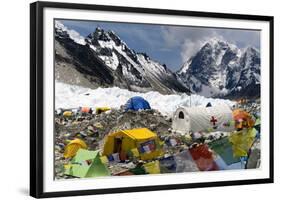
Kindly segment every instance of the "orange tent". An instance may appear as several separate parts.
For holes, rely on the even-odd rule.
[[[255,122],[251,115],[247,112],[241,109],[237,109],[233,111],[233,117],[235,121],[235,128],[238,129],[246,128],[250,128],[254,126]]]
[[[82,113],[90,113],[91,114],[92,113],[92,109],[89,107],[81,107],[80,110]]]

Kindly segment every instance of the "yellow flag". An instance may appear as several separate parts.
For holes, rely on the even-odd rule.
[[[245,129],[241,131],[232,133],[229,137],[229,140],[232,144],[233,151],[234,157],[240,157],[247,156],[248,154],[248,152],[252,145],[254,141],[256,134],[256,129],[252,128],[248,128],[250,129]]]
[[[100,159],[103,164],[108,164],[109,160],[108,160],[107,156],[101,156]]]
[[[139,155],[140,157],[139,152],[137,148],[133,148],[132,150],[131,148],[131,151],[134,157],[139,157]]]
[[[160,172],[160,168],[159,161],[158,160],[144,164],[145,171],[150,174],[159,174]]]

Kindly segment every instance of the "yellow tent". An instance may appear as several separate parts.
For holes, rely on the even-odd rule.
[[[110,134],[105,138],[104,145],[102,155],[104,155],[108,156],[114,153],[124,154],[124,153],[128,154],[131,150],[138,151],[139,151],[139,158],[143,160],[147,160],[155,158],[163,155],[163,152],[160,144],[160,140],[159,139],[155,133],[146,128],[137,128],[139,129],[123,130]]]
[[[99,113],[105,112],[111,110],[111,108],[107,107],[97,107],[96,110],[96,114],[101,114]]]
[[[70,141],[68,145],[65,148],[64,156],[65,158],[69,158],[75,156],[77,152],[80,148],[85,149],[87,149],[87,144],[82,140],[78,138],[73,139],[75,140]]]

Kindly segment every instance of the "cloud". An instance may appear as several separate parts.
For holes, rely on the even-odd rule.
[[[190,57],[194,55],[203,45],[207,40],[215,36],[215,32],[211,29],[192,27],[182,27],[170,26],[168,27],[162,27],[162,33],[163,39],[165,43],[167,46],[172,48],[176,47],[180,48],[180,54],[182,62],[184,62]]]
[[[181,49],[180,54],[182,62],[184,62],[189,58],[195,54],[206,42],[212,38],[216,38],[227,41],[227,42],[232,43],[236,45],[240,48],[244,48],[248,46],[253,46],[259,49],[260,32],[258,31],[245,30],[216,28],[196,27],[183,27],[169,26],[167,27],[163,26],[161,30],[162,35],[164,42],[167,47],[175,48],[177,47]]]
[[[105,30],[112,30],[118,35],[126,42],[137,43],[139,47],[145,47],[151,49],[166,48],[162,45],[163,43],[159,38],[159,27],[161,26],[149,25],[139,24],[123,23],[109,22],[87,21],[82,21],[64,20],[63,23],[67,26],[69,26],[81,33],[82,35],[86,36],[90,33],[94,31],[97,26],[99,26]],[[146,49],[145,48],[141,51],[145,51]]]
[[[184,62],[188,60],[188,58],[190,58],[192,56],[203,46],[204,42],[200,40],[195,41],[189,40],[191,39],[186,39],[182,45],[181,50],[181,56],[182,62]]]
[[[222,30],[217,30],[218,34],[223,35],[223,36],[227,42],[228,41],[236,45],[240,48],[244,48],[248,46],[253,46],[259,49],[260,47],[260,31],[256,30],[248,30],[230,29],[220,29]]]

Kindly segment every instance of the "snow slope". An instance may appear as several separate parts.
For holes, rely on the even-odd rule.
[[[191,95],[191,97],[185,94],[179,95],[174,94],[172,95],[163,95],[158,92],[154,92],[141,93],[129,91],[125,89],[121,89],[117,87],[92,89],[80,87],[80,86],[71,85],[59,82],[56,82],[55,87],[55,108],[77,108],[81,106],[88,106],[93,108],[103,106],[108,106],[114,108],[119,108],[126,103],[128,99],[134,96],[141,96],[147,100],[150,104],[153,109],[157,109],[164,115],[171,116],[178,106],[184,105],[189,106],[191,100],[191,106],[205,106],[209,101],[214,105],[225,103],[230,106],[234,106],[234,102],[227,100],[220,99],[206,98],[202,96],[196,95]]]

